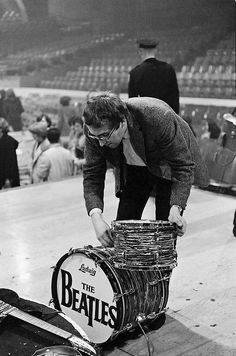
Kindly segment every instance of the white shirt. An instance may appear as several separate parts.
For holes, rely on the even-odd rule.
[[[123,146],[123,152],[126,159],[126,163],[130,165],[141,166],[146,166],[146,165],[142,159],[138,156],[133,147],[130,141],[130,136],[128,130],[129,129],[127,129],[122,140]]]

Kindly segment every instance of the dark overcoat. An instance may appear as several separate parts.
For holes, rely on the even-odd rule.
[[[139,96],[144,97],[152,97],[160,99],[164,101],[178,114],[179,112],[179,92],[177,80],[175,71],[172,65],[154,58],[148,58],[140,64],[133,68],[130,73],[130,77],[128,87],[128,95],[130,98]]]
[[[172,189],[170,203],[171,205],[176,204],[185,208],[190,192],[192,183],[205,188],[208,184],[208,175],[206,166],[202,158],[196,139],[193,134],[187,123],[172,110],[167,104],[160,100],[152,98],[134,98],[127,99],[126,103],[130,114],[127,120],[131,143],[137,154],[142,158],[150,172],[157,176],[172,180]],[[86,205],[88,212],[93,208],[97,207],[103,209],[103,198],[106,169],[106,160],[115,166],[116,188],[116,193],[119,193],[120,187],[120,181],[119,177],[120,167],[120,152],[119,145],[115,150],[105,146],[101,147],[98,141],[88,137],[88,130],[85,125],[86,144],[85,145],[85,155],[86,163],[84,167],[84,194]]]
[[[13,131],[20,131],[22,128],[21,114],[25,111],[24,110],[23,106],[19,97],[11,97],[13,98],[8,98],[4,100],[3,104],[4,116],[6,119],[9,125],[12,127]]]
[[[3,134],[3,135],[0,139],[0,190],[4,186],[6,179],[9,179],[11,183],[11,187],[15,187],[20,185],[19,174],[17,159],[16,150],[18,146],[18,142],[12,137],[7,134]]]

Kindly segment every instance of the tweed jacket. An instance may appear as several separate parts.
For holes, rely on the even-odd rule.
[[[165,62],[157,60],[156,58],[148,58],[131,70],[130,75],[128,87],[128,97],[152,97],[160,99],[164,101],[178,114],[179,112],[179,92],[177,80],[175,71],[173,67],[169,64]]]
[[[143,97],[128,99],[126,102],[130,115],[127,119],[131,143],[137,154],[142,158],[150,172],[157,176],[172,180],[172,189],[170,203],[171,205],[176,204],[185,208],[190,192],[191,186],[193,183],[203,187],[208,186],[208,175],[206,166],[203,160],[196,140],[191,130],[186,122],[180,117],[165,103],[159,99]],[[88,137],[88,130],[85,124],[85,133],[86,137],[85,150],[86,163],[84,167],[84,196],[86,205],[88,212],[93,208],[97,207],[103,210],[103,196],[106,167],[106,161],[110,162],[115,167],[116,189],[118,195],[120,188],[120,152],[119,145],[115,150],[105,146],[100,147],[99,142]]]

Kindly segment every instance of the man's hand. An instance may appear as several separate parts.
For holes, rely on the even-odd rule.
[[[176,223],[177,227],[177,232],[178,236],[183,236],[186,231],[187,223],[185,219],[181,216],[179,208],[177,205],[173,205],[170,210],[170,211],[169,215],[168,220],[173,223]]]
[[[11,188],[11,183],[9,179],[6,179],[3,187],[5,189]]]
[[[98,239],[104,248],[105,247],[112,247],[114,244],[112,236],[110,227],[104,220],[101,213],[94,213],[91,217],[92,222],[94,227],[95,232]]]

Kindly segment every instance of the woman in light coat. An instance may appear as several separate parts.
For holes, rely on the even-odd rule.
[[[42,121],[40,122],[36,122],[32,124],[29,128],[29,130],[32,134],[34,139],[35,139],[35,143],[32,152],[32,157],[31,178],[31,183],[38,183],[42,181],[43,181],[39,174],[40,164],[40,158],[44,151],[45,151],[49,148],[50,144],[49,140],[47,138],[47,123]]]

